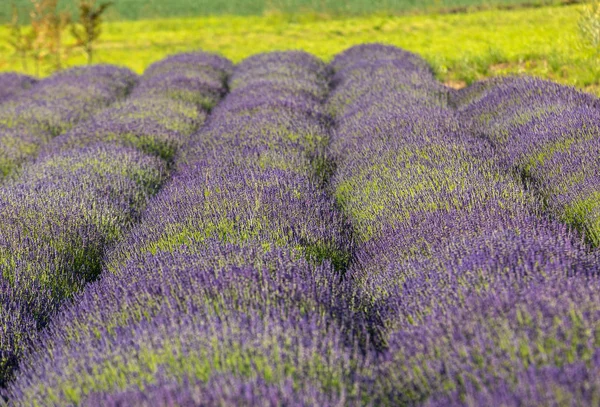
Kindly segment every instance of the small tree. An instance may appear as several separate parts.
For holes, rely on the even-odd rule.
[[[101,33],[102,16],[107,9],[114,3],[107,2],[96,5],[96,0],[79,0],[79,21],[71,25],[71,31],[76,40],[76,46],[82,47],[87,56],[88,65],[92,63],[94,50],[97,41]]]
[[[62,42],[62,35],[64,30],[69,24],[70,20],[70,16],[68,12],[60,12],[57,10],[58,0],[32,0],[33,9],[30,13],[31,22],[32,54],[36,63],[36,72],[39,76],[39,71],[40,65],[46,61],[50,62],[54,70],[60,70],[62,67],[62,62],[66,57],[66,49]]]
[[[47,46],[51,61],[54,70],[58,70],[62,69],[62,61],[67,58],[67,49],[62,42],[64,30],[69,26],[71,20],[70,13],[66,12],[58,12],[57,7],[58,0],[45,0],[48,5],[48,13],[46,17],[46,23],[48,27],[48,33]]]
[[[47,34],[47,29],[44,20],[44,7],[43,2],[32,0],[33,9],[30,12],[31,29],[30,33],[31,41],[31,54],[34,61],[36,75],[39,76],[40,72],[40,66],[48,54],[45,48],[45,41]]]

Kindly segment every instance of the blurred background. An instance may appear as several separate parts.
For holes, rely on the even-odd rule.
[[[554,5],[576,3],[576,1],[544,0],[374,0],[370,1],[364,0],[167,0],[113,0],[113,6],[107,15],[110,20],[133,20],[153,18],[200,16],[229,14],[238,15],[259,15],[269,12],[278,12],[292,14],[306,12],[316,12],[334,15],[362,15],[372,13],[386,13],[397,14],[415,12],[455,12],[498,7],[535,6]],[[20,10],[25,10],[32,4],[31,0],[13,0],[13,2],[3,1],[0,18],[4,23],[9,21],[12,13],[10,8],[14,3]],[[72,12],[77,12],[77,3],[70,0],[58,0],[58,6]]]
[[[2,0],[0,7],[0,71],[15,71],[44,76],[66,67],[88,63],[108,63],[125,65],[140,73],[151,63],[171,53],[200,49],[217,52],[236,62],[252,54],[274,50],[303,49],[327,60],[340,51],[358,43],[381,42],[396,45],[420,54],[430,62],[438,78],[450,86],[461,87],[486,77],[514,73],[526,73],[572,85],[600,95],[600,1],[556,0],[228,0],[114,0],[110,2],[94,0]]]

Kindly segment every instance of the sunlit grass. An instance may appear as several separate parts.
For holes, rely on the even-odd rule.
[[[218,52],[237,62],[252,54],[276,50],[303,49],[328,61],[335,54],[355,44],[378,41],[393,44],[420,54],[432,65],[440,79],[453,86],[463,86],[483,77],[512,73],[527,73],[585,88],[600,95],[600,70],[590,54],[579,46],[577,25],[582,5],[512,10],[492,10],[461,14],[401,16],[374,15],[362,17],[327,17],[311,13],[293,16],[276,13],[264,16],[221,16],[106,23],[95,61],[126,65],[140,73],[151,63],[173,53],[198,49]],[[9,30],[3,26],[0,30],[0,71],[21,70],[19,59],[10,57],[11,52],[5,40]],[[68,65],[82,64],[86,60],[83,54],[74,52],[68,61]]]

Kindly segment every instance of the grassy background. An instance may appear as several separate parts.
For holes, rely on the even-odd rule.
[[[261,16],[215,16],[175,19],[111,22],[105,25],[96,61],[126,65],[140,73],[151,63],[171,53],[200,49],[218,52],[236,61],[256,53],[276,50],[303,49],[327,60],[337,53],[355,44],[376,41],[397,45],[420,54],[430,62],[441,80],[453,86],[463,86],[483,77],[512,73],[528,73],[584,88],[593,93],[600,94],[600,68],[598,62],[591,57],[591,53],[580,48],[577,25],[582,5],[528,9],[479,11],[471,13],[394,16],[382,14],[351,17],[337,17],[307,12],[293,15],[275,12]],[[20,62],[11,56],[11,51],[3,39],[9,34],[6,28],[0,26],[0,71],[21,70]],[[74,52],[68,61],[69,66],[84,63],[84,56]]]
[[[332,15],[346,15],[369,14],[374,12],[395,14],[402,13],[462,10],[477,7],[512,7],[525,4],[534,5],[548,5],[569,2],[578,0],[367,0],[212,0],[111,0],[114,4],[108,13],[109,20],[131,20],[176,17],[183,17],[217,15],[260,15],[274,11],[296,14],[300,12],[315,11]],[[11,15],[11,5],[15,4],[22,12],[24,18],[31,4],[30,0],[0,0],[0,24],[8,22]],[[59,8],[64,9],[69,9],[74,12],[76,0],[59,0]]]

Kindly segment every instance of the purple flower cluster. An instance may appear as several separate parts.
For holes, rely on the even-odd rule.
[[[30,86],[28,90],[20,92],[0,105],[0,179],[10,174],[28,159],[36,156],[40,147],[59,134],[64,132],[83,120],[125,96],[137,81],[137,76],[128,69],[105,65],[89,67],[79,67],[60,72],[31,86],[33,79],[19,77],[22,86]],[[8,88],[8,94],[14,93]]]
[[[428,406],[465,406],[474,407],[488,405],[500,405],[509,407],[526,406],[572,406],[597,405],[600,400],[600,355],[597,348],[592,356],[587,358],[586,362],[572,363],[564,367],[545,366],[540,368],[533,366],[519,371],[515,376],[512,384],[505,381],[496,381],[492,387],[487,387],[482,391],[474,389],[472,384],[467,384],[469,388],[465,395],[457,392],[447,397],[429,400],[423,405]]]
[[[173,56],[151,65],[144,74],[144,80],[133,92],[134,97],[152,98],[156,96],[169,98],[187,102],[209,110],[223,97],[226,90],[223,85],[232,69],[231,62],[216,55],[209,56],[205,55],[200,61],[195,53],[187,53]]]
[[[414,403],[431,394],[430,404],[441,405],[453,404],[466,405],[595,405],[600,389],[596,374],[598,370],[598,328],[600,317],[597,277],[592,279],[555,277],[516,287],[515,281],[504,281],[500,284],[495,284],[484,294],[467,296],[460,307],[451,307],[444,313],[436,313],[419,325],[410,325],[394,334],[389,341],[390,349],[397,349],[380,364],[394,366],[385,370],[387,377],[377,382],[377,392],[398,403]]]
[[[0,191],[0,283],[2,287],[0,313],[1,338],[0,383],[4,384],[11,375],[23,349],[48,322],[62,302],[81,290],[86,283],[96,278],[101,271],[104,253],[118,242],[139,218],[150,196],[154,195],[165,181],[178,149],[205,119],[207,114],[201,107],[165,90],[163,95],[158,90],[151,94],[134,94],[124,101],[104,110],[47,143],[38,159],[24,166],[18,177],[6,183]],[[187,62],[180,75],[188,78],[195,62],[199,75],[198,84],[220,82],[220,95],[226,91],[225,77],[231,69],[226,60],[210,55],[200,53],[172,57],[158,63],[163,66],[175,61],[169,75],[177,81],[181,58]],[[115,68],[98,67],[95,76],[78,70],[58,75],[50,81],[60,82],[62,78],[82,76],[82,81],[90,86],[104,81],[104,72],[112,72]],[[151,90],[156,79],[154,75],[143,75],[139,85]],[[156,89],[163,89],[164,80],[156,81]],[[207,89],[207,97],[215,94]]]
[[[160,379],[157,383],[147,387],[143,390],[138,389],[109,394],[91,394],[83,405],[92,407],[101,405],[106,407],[135,406],[143,407],[162,406],[262,406],[275,407],[283,405],[292,407],[311,406],[325,406],[347,404],[347,400],[341,399],[336,401],[327,394],[319,391],[316,386],[311,388],[296,389],[293,382],[289,380],[282,383],[273,384],[261,378],[242,379],[229,375],[212,376],[207,382],[185,380],[180,384],[173,380]]]
[[[0,104],[4,103],[24,92],[37,83],[36,79],[29,76],[15,73],[2,73],[0,76]]]
[[[366,45],[336,57],[344,62],[335,75],[331,109],[337,119],[331,151],[339,165],[330,185],[343,212],[349,217],[358,245],[348,273],[377,345],[372,376],[369,399],[377,404],[406,405],[430,399],[461,404],[482,399],[495,406],[505,399],[530,400],[536,405],[566,402],[574,404],[598,393],[590,362],[600,343],[596,280],[600,259],[566,226],[544,217],[541,206],[504,167],[504,157],[496,144],[474,136],[473,127],[463,124],[452,104],[475,99],[485,90],[480,84],[459,94],[444,91],[410,54],[391,50],[386,54],[380,45]],[[545,395],[520,394],[519,377],[530,377],[527,386],[536,387],[534,380],[542,380],[552,371],[561,394]],[[588,383],[561,382],[558,378],[578,367]]]
[[[37,160],[0,190],[0,352],[5,381],[20,357],[20,369],[3,394],[17,405],[324,405],[597,405],[600,399],[600,254],[590,242],[597,245],[600,193],[594,189],[598,176],[600,101],[573,89],[531,78],[493,79],[456,92],[438,83],[424,59],[403,50],[380,44],[364,44],[341,53],[328,65],[304,52],[277,52],[252,56],[235,67],[221,57],[183,53],[150,66],[128,98],[45,143]]]
[[[187,143],[173,179],[150,203],[140,224],[111,253],[106,272],[57,317],[29,354],[9,392],[16,403],[48,402],[58,404],[152,405],[234,403],[310,405],[333,405],[359,403],[361,390],[354,384],[364,358],[353,342],[349,286],[340,279],[351,249],[344,221],[321,186],[325,181],[322,168],[328,164],[324,152],[329,140],[328,121],[320,103],[327,93],[328,69],[322,62],[300,51],[253,56],[236,67],[230,79],[231,93],[212,112],[205,127]]]
[[[82,126],[77,127],[57,137],[41,151],[41,157],[50,157],[59,152],[95,144],[101,142],[136,148],[148,154],[156,155],[171,164],[178,149],[189,141],[192,134],[206,119],[209,109],[224,96],[227,90],[225,82],[232,69],[231,62],[218,56],[204,53],[185,53],[169,57],[150,66],[146,71],[128,98],[95,115]]]
[[[547,210],[555,217],[577,228],[595,247],[600,244],[600,165],[598,158],[600,153],[600,102],[597,98],[563,86],[533,78],[523,77],[513,77],[484,82],[458,94],[455,102],[459,107],[461,117],[472,133],[477,134],[491,142],[502,157],[506,168],[522,177],[544,203]]]

